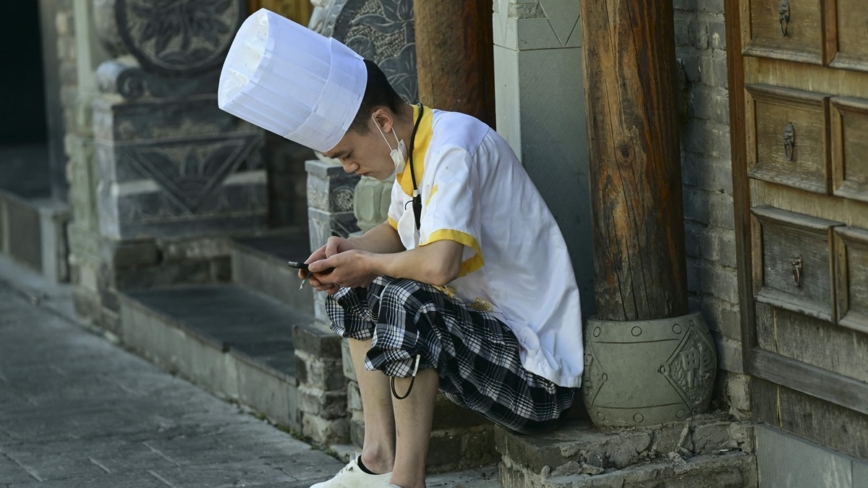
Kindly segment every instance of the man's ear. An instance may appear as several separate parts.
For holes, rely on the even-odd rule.
[[[372,117],[375,123],[381,127],[384,133],[388,133],[392,130],[394,121],[391,113],[383,108],[379,108],[372,113]]]

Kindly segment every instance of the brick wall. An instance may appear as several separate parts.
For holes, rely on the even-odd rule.
[[[747,377],[743,375],[735,243],[727,64],[724,12],[724,0],[674,0],[676,53],[683,64],[686,77],[687,118],[681,126],[682,138],[682,164],[689,296],[692,308],[701,310],[717,341],[722,372],[719,377],[717,400],[729,406],[735,414],[744,415],[749,408],[749,396],[747,392]]]

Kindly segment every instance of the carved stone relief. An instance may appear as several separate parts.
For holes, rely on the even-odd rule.
[[[96,155],[100,183],[98,188],[101,232],[105,235],[121,239],[150,236],[183,235],[255,227],[264,224],[268,212],[267,179],[261,152],[264,141],[262,132],[220,112],[211,97],[197,101],[177,100],[173,101],[112,103],[102,100],[95,104],[95,132],[103,137],[97,138]]]
[[[219,66],[228,50],[238,28],[246,16],[246,2],[235,0],[116,0],[117,28],[129,52],[146,68],[165,75],[186,75],[203,72]]]
[[[342,42],[365,58],[376,62],[397,92],[409,102],[415,102],[418,98],[418,88],[416,70],[415,32],[412,0],[338,0],[326,1],[321,0],[313,2],[317,7],[313,15],[309,26],[326,36],[330,36]]]

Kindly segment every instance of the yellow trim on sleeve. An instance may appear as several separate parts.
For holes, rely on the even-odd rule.
[[[415,140],[413,146],[413,159],[417,184],[421,188],[422,177],[425,163],[425,159],[433,133],[433,110],[425,105],[423,115],[416,133]],[[408,164],[402,172],[395,177],[399,184],[406,195],[412,196],[413,192],[412,172],[411,172]],[[419,106],[413,105],[413,123],[418,116]]]
[[[398,228],[398,224],[390,215],[388,218],[388,222],[392,228],[394,228],[397,232]]]
[[[438,189],[438,186],[435,184],[430,193],[425,203],[426,207],[430,202],[433,197],[436,193]]]
[[[460,231],[449,229],[441,229],[432,233],[429,237],[426,243],[421,245],[427,245],[437,241],[450,240],[457,242],[474,250],[476,254],[472,257],[462,263],[461,268],[460,276],[464,276],[473,272],[479,269],[484,265],[484,261],[479,244],[474,237],[469,234]]]

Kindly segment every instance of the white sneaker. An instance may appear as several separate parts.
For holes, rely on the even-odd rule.
[[[365,473],[358,465],[359,455],[350,461],[337,475],[330,480],[312,485],[311,488],[387,488],[394,485],[389,484],[391,473],[376,475]]]

